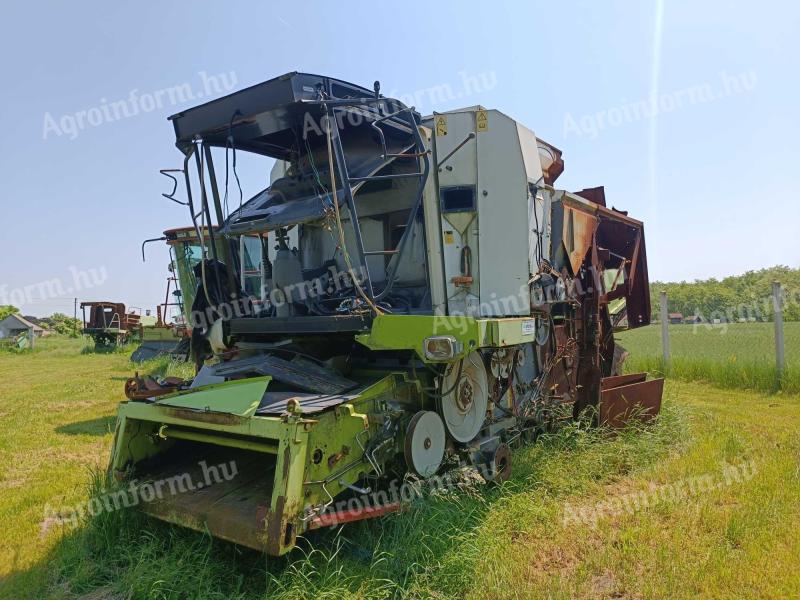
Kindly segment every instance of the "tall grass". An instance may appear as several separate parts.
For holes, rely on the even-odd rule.
[[[706,382],[727,389],[750,389],[765,392],[781,391],[793,394],[800,393],[800,369],[787,369],[782,375],[779,381],[775,365],[762,361],[742,361],[734,359],[718,360],[702,357],[692,357],[680,356],[672,357],[669,365],[665,365],[662,356],[646,356],[642,357],[630,357],[625,364],[626,372],[648,372],[656,376],[663,375],[685,381],[697,381]]]
[[[800,393],[800,323],[793,322],[784,324],[786,368],[779,381],[775,362],[774,323],[735,323],[716,326],[669,325],[671,361],[665,366],[663,359],[660,326],[654,325],[617,334],[618,341],[631,353],[624,366],[628,372],[646,371],[686,381],[703,381],[726,389],[749,389],[766,392],[783,391],[789,393]]]
[[[361,522],[311,534],[286,558],[271,558],[178,527],[162,524],[131,509],[94,516],[64,539],[51,577],[50,591],[61,590],[67,598],[103,589],[110,597],[183,598],[318,598],[463,597],[468,592],[484,558],[545,522],[559,523],[568,498],[592,490],[621,476],[645,469],[671,450],[681,447],[689,434],[684,413],[669,398],[655,426],[634,425],[616,435],[577,422],[540,438],[535,445],[516,450],[513,478],[501,485],[478,485],[465,479],[456,489],[433,493],[414,501],[406,511],[375,520]],[[102,493],[104,482],[102,474],[95,475],[90,495]]]

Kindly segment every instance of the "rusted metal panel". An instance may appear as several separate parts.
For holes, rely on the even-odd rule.
[[[313,519],[309,524],[308,529],[317,529],[377,517],[401,510],[401,505],[398,501],[380,506],[367,506],[357,509],[348,509],[329,513],[325,513]]]
[[[635,417],[644,422],[648,421],[655,417],[660,411],[664,381],[663,377],[646,381],[642,380],[635,382],[602,389],[599,407],[599,424],[614,428],[622,428],[630,419]],[[620,377],[634,378],[645,374],[638,374],[633,376],[629,375]],[[605,387],[601,381],[601,388]],[[621,379],[617,377],[609,379]]]
[[[603,378],[601,381],[601,390],[606,390],[635,383],[638,383],[646,380],[647,373],[636,373],[634,374],[629,374],[607,377]]]
[[[593,188],[587,188],[577,192],[575,194],[592,202],[601,206],[605,207],[606,205],[604,189],[604,186],[601,186]]]

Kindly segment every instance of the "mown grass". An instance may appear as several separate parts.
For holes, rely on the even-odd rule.
[[[617,339],[631,354],[625,368],[630,372],[643,371],[663,374],[686,381],[704,381],[727,389],[751,389],[769,392],[780,390],[790,393],[800,393],[800,322],[784,323],[786,369],[778,381],[775,357],[774,323],[735,323],[714,325],[669,325],[671,362],[666,366],[663,361],[660,324],[620,333]]]
[[[416,502],[404,513],[312,535],[291,555],[277,560],[127,511],[102,514],[72,529],[42,527],[47,507],[72,506],[87,498],[107,459],[114,406],[121,395],[122,377],[132,369],[124,355],[81,355],[74,346],[71,353],[0,356],[0,527],[4,532],[0,549],[0,598],[308,598],[417,597],[421,598],[620,597],[796,597],[800,591],[800,578],[794,566],[800,545],[800,398],[788,395],[772,396],[669,381],[662,415],[656,426],[625,431],[616,437],[575,424],[514,453],[514,476],[502,486],[473,486]],[[593,507],[623,495],[709,474],[721,482],[722,465],[737,465],[754,460],[755,477],[712,488],[679,501],[659,500],[638,511],[606,514],[594,524],[570,520],[570,507]],[[177,368],[162,361],[146,368],[172,372]]]

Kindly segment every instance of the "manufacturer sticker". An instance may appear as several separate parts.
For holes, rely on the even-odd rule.
[[[522,321],[521,326],[521,331],[523,336],[532,335],[536,332],[536,321],[532,319],[533,320],[528,320]]]

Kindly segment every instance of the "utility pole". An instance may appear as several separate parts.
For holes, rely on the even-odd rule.
[[[77,319],[77,307],[78,301],[77,297],[75,298],[74,299],[74,311],[73,318],[76,319]]]

